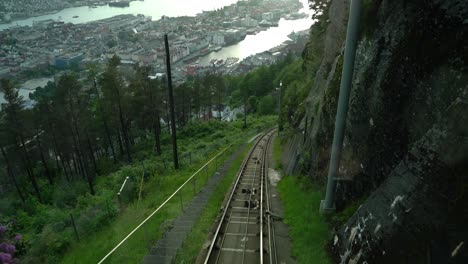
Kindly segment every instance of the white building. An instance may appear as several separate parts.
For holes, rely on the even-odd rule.
[[[270,12],[266,13],[263,13],[262,16],[262,20],[272,21],[274,18],[274,13]]]
[[[241,25],[245,27],[257,27],[258,25],[258,21],[249,17],[248,17],[241,19]]]
[[[209,41],[205,38],[201,38],[196,37],[198,38],[194,38],[186,42],[190,53],[192,53],[208,47],[209,45]]]
[[[171,60],[172,62],[176,62],[188,56],[190,53],[189,47],[183,46],[178,46],[172,49],[171,50]]]
[[[225,43],[225,38],[223,34],[219,32],[217,32],[212,35],[212,39],[211,43],[214,45],[219,46],[223,46]]]

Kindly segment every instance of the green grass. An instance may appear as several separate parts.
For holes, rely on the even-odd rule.
[[[103,257],[140,223],[189,177],[194,172],[194,168],[188,168],[177,172],[173,172],[167,175],[161,176],[159,180],[152,180],[144,187],[147,191],[146,195],[146,199],[142,199],[139,203],[132,203],[109,225],[102,228],[98,231],[87,237],[83,243],[74,243],[60,263],[96,263]],[[106,263],[140,263],[143,256],[147,254],[149,245],[154,245],[158,237],[160,237],[169,226],[169,222],[181,213],[180,196],[177,195],[160,211],[126,241],[111,257]],[[194,196],[193,185],[189,184],[187,187],[181,190],[182,201],[185,204]],[[197,176],[197,190],[208,180],[207,175],[211,175],[215,170],[214,165],[209,167],[209,173],[203,172]],[[227,155],[223,155],[220,161],[224,161]],[[201,167],[202,163],[198,163],[198,167]]]
[[[230,168],[218,187],[216,189],[212,196],[209,200],[206,207],[197,221],[194,227],[187,237],[181,249],[179,249],[176,258],[176,263],[194,263],[202,248],[203,243],[207,237],[207,234],[210,232],[221,207],[222,203],[234,180],[238,170],[241,165],[243,160],[254,143],[250,143],[246,147],[233,162]]]
[[[328,257],[324,247],[329,239],[329,235],[328,226],[324,217],[319,214],[319,207],[320,201],[323,197],[323,193],[319,191],[310,183],[310,179],[303,177],[299,177],[287,176],[280,181],[278,188],[284,208],[284,222],[288,225],[289,231],[289,235],[292,240],[292,254],[299,263],[327,264],[332,263]]]
[[[74,263],[96,263],[113,248],[152,212],[200,167],[224,147],[221,142],[226,138],[230,142],[241,139],[217,161],[220,165],[242,143],[262,129],[272,126],[272,118],[252,118],[249,128],[245,130],[240,130],[240,124],[233,123],[224,128],[223,134],[217,135],[210,132],[203,134],[204,127],[193,127],[187,132],[186,139],[181,141],[185,143],[181,145],[185,152],[202,148],[209,152],[194,160],[192,165],[183,167],[179,172],[169,168],[160,170],[161,164],[155,166],[151,156],[145,163],[146,168],[152,176],[145,182],[142,199],[138,202],[134,200],[126,205],[125,209],[119,213],[116,217],[102,225],[96,227],[85,236],[81,238],[81,242],[73,241],[65,252],[64,257],[57,261],[50,259],[46,262]],[[182,212],[180,204],[180,196],[184,204],[188,203],[195,194],[192,182],[181,190],[181,196],[177,195],[160,211],[136,232],[119,248],[113,254],[105,263],[140,263],[142,258],[148,253],[149,247],[154,245],[158,239],[170,226],[171,220],[177,217]],[[133,175],[140,179],[142,171],[141,165],[125,166],[117,172],[123,176]],[[209,173],[203,172],[197,176],[197,191],[204,185],[210,175],[214,173],[215,169],[213,164],[209,169]],[[97,186],[105,186],[116,181],[121,182],[115,177],[101,177],[97,182]],[[201,135],[195,140],[190,140],[190,135],[195,134]],[[212,205],[213,213],[220,208]],[[204,148],[216,144],[218,148]],[[140,186],[139,179],[135,185]],[[199,251],[192,248],[192,252]]]
[[[319,214],[319,208],[320,202],[324,193],[307,178],[300,176],[285,176],[277,186],[284,209],[284,221],[289,230],[289,236],[292,241],[292,254],[298,263],[313,264],[327,264],[332,263],[328,256],[324,248],[329,239],[329,228],[325,217]],[[282,143],[279,136],[276,136],[273,143],[273,160],[275,169],[281,169]]]
[[[282,152],[282,143],[280,138],[278,134],[277,134],[274,139],[273,144],[273,152],[272,157],[274,166],[272,167],[277,170],[281,170],[282,168],[281,160]]]
[[[0,222],[16,222],[15,231],[22,234],[27,248],[19,257],[23,263],[96,263],[103,257],[152,212],[190,176],[218,152],[234,142],[246,141],[263,130],[273,126],[276,121],[276,116],[262,117],[248,116],[248,129],[242,129],[243,121],[237,121],[229,123],[214,122],[195,122],[179,131],[179,150],[182,169],[176,172],[172,167],[170,136],[163,133],[163,155],[157,157],[154,153],[152,138],[144,139],[132,147],[134,158],[134,164],[116,163],[103,158],[98,164],[101,174],[95,178],[96,195],[90,196],[86,182],[75,176],[71,182],[66,182],[62,174],[57,176],[57,184],[53,186],[40,182],[44,198],[48,203],[41,204],[31,196],[25,204],[18,203],[14,193],[2,196],[0,200]],[[169,226],[171,220],[181,213],[179,196],[177,196],[126,241],[106,263],[139,263],[148,250],[148,245],[153,245]],[[192,182],[182,192],[183,203],[188,203],[194,194]],[[126,177],[130,177],[122,196],[123,208],[119,207],[116,195]],[[138,201],[140,184],[143,171],[147,173],[140,202]],[[206,182],[207,173],[197,176],[197,190]],[[73,214],[80,240],[76,241],[70,215]],[[145,133],[141,131],[133,131],[141,138],[145,138]],[[230,153],[226,153],[217,163],[221,163]],[[210,167],[210,175],[215,168]],[[236,149],[237,142],[230,152]]]

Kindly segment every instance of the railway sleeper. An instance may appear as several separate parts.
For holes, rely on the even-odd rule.
[[[258,191],[257,188],[242,188],[241,191],[242,193],[247,194],[255,194],[253,195],[257,194]]]

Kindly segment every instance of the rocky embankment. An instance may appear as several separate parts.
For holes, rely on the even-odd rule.
[[[468,263],[468,154],[468,3],[464,0],[372,0],[365,3],[348,116],[338,190],[337,209],[341,211],[353,198],[368,197],[359,209],[336,233],[329,246],[338,263],[424,263],[429,259],[435,263]],[[316,72],[315,82],[306,101],[308,110],[297,130],[305,135],[304,140],[298,136],[289,145],[289,156],[295,157],[283,160],[289,172],[304,172],[317,179],[326,177],[332,139],[341,71],[349,1],[333,0],[329,9],[329,22],[322,40],[323,48],[320,66]]]

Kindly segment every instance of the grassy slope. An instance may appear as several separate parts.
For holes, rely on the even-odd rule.
[[[97,231],[81,240],[81,243],[74,242],[63,258],[59,263],[96,263],[156,208],[191,175],[208,160],[208,156],[207,159],[194,164],[177,172],[172,170],[160,175],[156,175],[150,178],[145,185],[145,197],[139,203],[135,202],[130,204],[117,218],[108,225],[104,226]],[[172,200],[154,217],[128,239],[112,256],[107,263],[139,263],[150,245],[154,245],[158,237],[160,237],[168,227],[168,223],[177,216],[181,212],[179,196]],[[266,120],[255,120],[250,132],[241,132],[242,136],[251,135],[255,134],[255,130],[262,126],[267,126],[272,121],[267,118]],[[192,183],[182,191],[182,199],[184,203],[190,200],[194,195]],[[207,179],[207,175],[211,175],[214,171],[214,166],[210,166],[210,173],[201,173],[197,178],[197,190]],[[227,158],[229,153],[227,153],[217,162],[222,162]],[[233,130],[232,132],[238,137],[237,131]],[[238,147],[234,146],[230,152],[232,152]],[[215,152],[210,155],[215,156]]]
[[[220,184],[214,192],[212,197],[210,198],[206,207],[202,214],[195,224],[194,228],[189,234],[181,249],[179,249],[176,259],[176,263],[194,263],[201,250],[203,243],[211,229],[224,199],[228,191],[234,180],[238,170],[241,165],[243,160],[254,143],[249,143],[243,151],[233,162],[230,168]]]
[[[134,203],[130,205],[118,216],[114,222],[95,233],[88,238],[85,243],[76,243],[61,262],[64,263],[96,263],[144,219],[190,176],[194,172],[194,168],[188,168],[161,177],[160,181],[152,181],[144,187],[149,190],[146,196],[140,203]],[[156,237],[160,237],[167,226],[168,220],[176,217],[181,211],[179,196],[173,199],[155,216],[125,242],[115,253],[112,257],[110,262],[115,263],[139,263],[147,251],[145,244],[154,244]],[[190,183],[182,192],[183,202],[186,202],[193,197],[193,188]],[[200,185],[207,181],[206,173],[200,173],[197,178],[198,190]],[[213,173],[215,166],[209,166],[209,174]],[[203,163],[198,163],[199,168]]]
[[[284,208],[284,222],[289,226],[289,235],[292,240],[292,253],[298,263],[317,264],[327,264],[332,263],[328,257],[324,247],[328,240],[328,226],[324,217],[319,214],[319,204],[324,194],[306,178],[298,176],[286,176],[279,183],[278,188]],[[273,157],[275,164],[279,164],[279,160],[281,152],[279,138],[275,138],[273,153]]]

